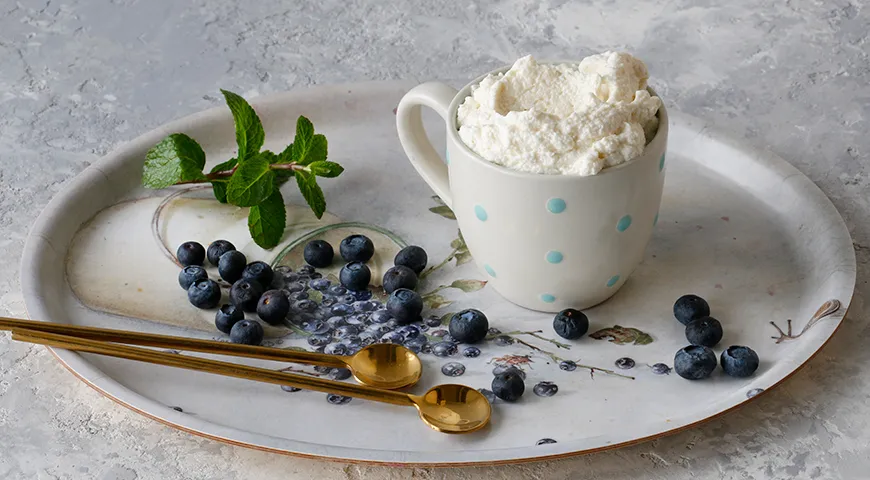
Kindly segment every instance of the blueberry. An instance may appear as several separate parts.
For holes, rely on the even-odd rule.
[[[560,312],[554,317],[553,326],[556,333],[560,336],[567,339],[578,339],[587,333],[589,326],[589,322],[587,316],[583,313],[577,310],[569,308]]]
[[[212,280],[200,280],[192,284],[188,290],[188,299],[191,304],[198,308],[205,309],[215,308],[219,304],[221,297],[221,290],[218,284]]]
[[[342,339],[341,343],[345,345],[350,349],[358,349],[362,347],[362,342],[359,335],[350,335]]]
[[[337,328],[334,333],[334,337],[341,339],[351,336],[359,335],[360,331],[358,327],[351,325],[345,325]]]
[[[350,290],[354,290],[358,291],[367,289],[371,279],[371,272],[368,266],[361,262],[353,262],[345,265],[341,270],[339,276],[341,284]]]
[[[374,344],[377,340],[378,337],[373,334],[374,333],[367,331],[363,331],[365,332],[360,333],[359,338],[362,346],[368,346]]]
[[[691,294],[680,297],[675,303],[673,309],[674,315],[679,322],[685,325],[698,318],[710,316],[710,308],[707,302],[703,298]]]
[[[209,245],[207,251],[207,258],[210,263],[215,266],[218,266],[220,257],[227,252],[236,250],[236,248],[231,242],[224,240],[216,240]]]
[[[407,267],[417,274],[421,273],[425,267],[428,261],[427,253],[421,247],[412,245],[404,248],[398,252],[394,260],[394,265]]]
[[[491,335],[498,335],[502,333],[498,328],[492,327],[490,329],[489,327],[488,334]]]
[[[179,273],[178,278],[179,285],[185,290],[187,291],[192,284],[198,281],[208,279],[208,276],[203,267],[196,265],[185,266]]]
[[[331,343],[332,337],[331,335],[310,335],[307,340],[309,345],[317,347],[320,346],[325,346]]]
[[[361,327],[366,324],[368,319],[368,315],[364,313],[360,313],[352,315],[345,318],[346,325],[351,325]]]
[[[748,398],[752,398],[765,391],[764,390],[763,388],[754,388],[747,391],[746,396]]]
[[[312,274],[316,271],[314,267],[310,265],[303,265],[297,269],[297,273],[300,275],[306,276],[310,276]]]
[[[549,438],[542,438],[536,442],[536,445],[540,445],[551,444],[557,443],[556,440]]]
[[[372,323],[381,324],[385,323],[391,320],[392,318],[389,313],[385,310],[380,310],[372,313],[369,318]]]
[[[286,293],[290,294],[299,292],[303,292],[307,290],[307,284],[303,281],[296,281],[285,285],[283,289]]]
[[[344,287],[340,285],[332,285],[328,287],[327,292],[329,295],[336,296],[341,296],[346,294],[348,290]]]
[[[425,332],[429,330],[431,328],[424,324],[421,324],[417,326],[421,332]]]
[[[749,347],[741,346],[730,346],[721,353],[720,360],[722,368],[726,374],[735,377],[749,377],[756,371],[759,366],[759,358],[756,352]]]
[[[326,291],[329,287],[331,283],[328,279],[320,278],[310,280],[308,284],[310,288],[321,292]]]
[[[329,375],[331,379],[336,380],[345,380],[351,377],[352,374],[350,370],[346,368],[335,368]]]
[[[353,307],[355,312],[369,312],[373,311],[377,308],[377,304],[375,302],[366,300],[367,301],[357,301],[353,303]]]
[[[523,395],[525,388],[523,378],[514,371],[507,371],[494,377],[491,386],[493,393],[499,398],[508,402],[513,402],[518,400]]]
[[[714,352],[709,348],[705,346],[695,345],[690,345],[678,351],[675,356],[674,365],[674,369],[679,376],[691,380],[703,379],[709,377],[717,366],[717,361]]]
[[[421,296],[417,293],[411,290],[402,288],[394,291],[390,296],[387,302],[387,310],[393,318],[403,324],[411,323],[419,318],[423,308],[423,301]]]
[[[464,357],[474,358],[478,357],[481,353],[480,349],[476,347],[472,346],[469,346],[464,349],[462,353]]]
[[[346,355],[348,348],[346,344],[340,343],[333,343],[326,345],[323,353],[331,355]]]
[[[440,317],[432,315],[434,316],[432,316],[427,317],[424,321],[425,325],[434,328],[434,327],[438,327],[442,325],[442,321]]]
[[[564,360],[559,363],[559,367],[561,370],[568,371],[574,371],[577,367],[576,363],[574,361],[568,360]]]
[[[451,377],[457,377],[462,375],[466,372],[466,367],[462,364],[458,362],[448,362],[442,366],[441,371],[443,375]]]
[[[459,342],[473,344],[482,341],[487,335],[489,326],[487,317],[481,312],[475,309],[466,309],[453,315],[449,323],[449,332],[451,336]]]
[[[495,395],[491,390],[483,388],[479,388],[478,390],[487,400],[490,404],[494,403],[496,401],[496,397]]]
[[[407,340],[420,336],[421,332],[419,328],[414,325],[406,325],[396,330],[396,332],[400,334]]]
[[[355,301],[371,300],[373,294],[368,288],[360,290],[352,291],[351,294],[354,298]]]
[[[221,277],[226,281],[230,283],[233,283],[241,279],[247,263],[247,259],[243,253],[236,250],[232,250],[222,254],[218,261],[218,271]]]
[[[223,304],[217,312],[215,318],[215,325],[219,331],[228,334],[230,333],[233,326],[240,321],[244,319],[244,314],[242,310],[231,304]]]
[[[308,299],[310,296],[308,292],[303,290],[304,291],[296,291],[287,295],[287,297],[289,300],[294,302],[302,300]]]
[[[283,391],[292,393],[293,392],[297,392],[303,390],[300,388],[295,387],[291,386],[283,385],[280,387]]]
[[[443,337],[447,335],[449,335],[448,334],[447,330],[442,329],[438,329],[430,332],[430,336],[439,337]]]
[[[235,343],[250,345],[261,345],[264,335],[264,331],[262,326],[258,322],[250,320],[243,320],[236,323],[232,328],[230,332],[230,340]]]
[[[260,298],[257,305],[256,311],[259,318],[269,324],[274,325],[281,324],[289,312],[290,308],[290,302],[283,292],[279,290],[268,290]]]
[[[200,243],[193,241],[182,243],[178,248],[176,254],[177,259],[182,266],[199,265],[203,265],[205,258],[205,249]]]
[[[336,302],[335,298],[331,297],[324,297],[320,302],[320,306],[319,311],[321,310],[328,313],[329,312],[331,307],[336,304]]]
[[[508,372],[512,372],[514,373],[524,380],[526,379],[526,373],[522,370],[515,366],[507,365],[496,364],[492,371],[493,376],[497,376]]]
[[[657,375],[663,375],[670,374],[671,368],[667,364],[661,363],[656,363],[650,367],[653,373]]]
[[[410,268],[400,265],[391,268],[386,271],[383,278],[383,287],[386,293],[391,293],[400,288],[406,288],[412,290],[416,289],[418,282],[417,274]]]
[[[416,353],[421,352],[425,347],[429,345],[426,337],[421,335],[410,339],[406,339],[403,345],[410,350]]]
[[[331,330],[330,326],[324,322],[320,320],[316,320],[311,322],[306,323],[303,327],[305,331],[316,334],[325,334]]]
[[[292,304],[292,310],[296,312],[312,313],[316,310],[318,306],[316,302],[308,299],[303,299],[296,302]]]
[[[458,348],[456,344],[451,342],[442,341],[432,345],[432,354],[439,357],[443,357],[455,355],[457,352]]]
[[[349,293],[336,298],[337,302],[337,303],[349,305],[351,305],[357,300],[355,296]]]
[[[404,336],[397,332],[392,331],[383,335],[380,339],[380,343],[404,344],[405,340]]]
[[[369,326],[366,330],[379,338],[387,334],[392,332],[392,329],[384,325]]]
[[[340,253],[343,259],[347,262],[366,262],[371,259],[374,253],[374,244],[369,238],[363,235],[356,234],[347,237],[340,242]]]
[[[496,345],[501,346],[507,346],[511,345],[515,343],[515,339],[507,335],[499,335],[493,339]]]
[[[354,311],[353,306],[346,304],[339,303],[332,306],[330,310],[332,315],[341,316],[351,315]]]
[[[551,397],[558,392],[558,387],[555,383],[548,381],[543,381],[536,384],[533,388],[533,393],[540,397]]]
[[[632,369],[637,363],[631,358],[627,357],[623,357],[616,360],[615,363],[616,367],[623,369]]]
[[[304,260],[313,267],[322,268],[330,266],[334,257],[334,250],[332,246],[324,240],[312,240],[305,245],[303,255]]]
[[[327,394],[326,399],[330,404],[339,405],[343,405],[349,403],[352,399],[352,397],[335,394]]]
[[[719,321],[712,317],[701,317],[690,322],[685,329],[685,335],[690,344],[697,345],[702,345],[708,347],[714,347],[721,339],[723,335],[723,330]]]
[[[287,276],[292,273],[292,268],[286,265],[279,265],[273,269],[273,271],[276,275]]]
[[[234,283],[230,290],[230,299],[233,304],[242,308],[243,311],[250,312],[256,312],[258,301],[263,292],[262,286],[256,281],[243,279]]]
[[[270,286],[274,277],[274,273],[271,268],[267,263],[260,261],[256,261],[248,264],[245,268],[242,275],[242,279],[254,280],[264,287]]]

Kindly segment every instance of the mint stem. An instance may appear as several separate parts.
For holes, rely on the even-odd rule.
[[[193,184],[202,183],[207,183],[213,180],[228,178],[234,174],[238,166],[236,166],[229,170],[227,170],[206,174],[204,179],[185,181],[176,183],[175,185]],[[270,164],[270,170],[283,170],[304,171],[308,170],[306,166],[300,165],[294,162],[295,163],[277,164]]]

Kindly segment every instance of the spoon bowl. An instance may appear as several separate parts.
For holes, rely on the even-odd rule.
[[[446,384],[433,387],[421,396],[413,396],[412,400],[422,420],[434,430],[444,433],[469,433],[483,428],[489,421],[491,414],[491,405],[484,395],[475,389],[467,386],[455,384]]]
[[[394,344],[373,344],[362,349],[352,356],[344,358],[346,363],[356,380],[365,385],[387,389],[396,389],[416,384],[422,373],[422,365],[420,359],[410,350],[400,345]]]

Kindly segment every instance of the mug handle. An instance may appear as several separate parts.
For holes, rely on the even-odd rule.
[[[448,123],[447,117],[449,105],[457,94],[457,90],[445,84],[438,82],[429,82],[416,86],[403,96],[397,108],[397,127],[399,138],[406,155],[419,174],[443,201],[447,206],[452,208],[452,196],[450,192],[447,167],[427,137],[422,123],[421,106],[430,107]]]

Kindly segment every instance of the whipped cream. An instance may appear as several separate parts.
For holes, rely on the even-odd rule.
[[[605,168],[628,162],[641,154],[647,142],[653,138],[658,126],[657,112],[662,102],[646,90],[648,75],[645,64],[628,53],[606,52],[584,58],[579,64],[539,64],[531,55],[518,59],[507,72],[485,77],[458,108],[459,136],[466,145],[486,160],[515,170],[540,174],[595,175]]]

